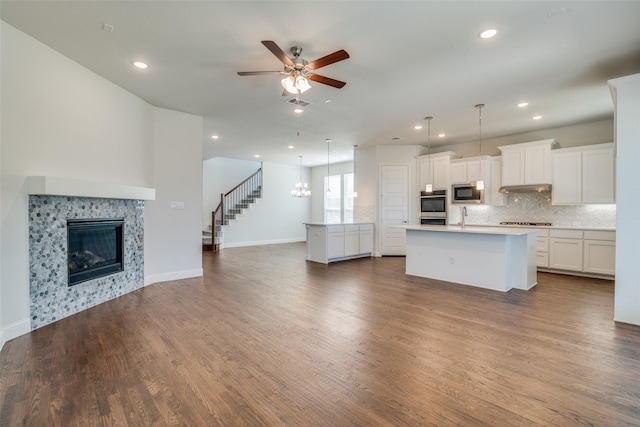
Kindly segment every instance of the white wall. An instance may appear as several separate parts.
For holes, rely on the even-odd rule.
[[[217,157],[209,159],[203,161],[203,197],[202,228],[205,231],[212,222],[212,213],[216,208],[220,201],[220,195],[226,193],[258,170],[261,166],[261,162],[240,160],[234,159]]]
[[[223,247],[231,247],[278,243],[306,241],[306,232],[303,223],[310,221],[310,198],[295,198],[291,196],[291,191],[300,178],[300,167],[266,162],[263,165],[263,194],[261,198],[229,225],[223,227]],[[309,182],[309,173],[308,168],[303,168],[303,181]]]
[[[145,284],[198,276],[202,276],[202,247],[200,218],[202,210],[202,117],[154,107],[153,182],[156,189],[156,200],[145,202]],[[184,209],[171,209],[172,202],[183,203]]]
[[[7,24],[1,22],[1,84],[2,88],[1,111],[1,226],[0,293],[2,338],[7,340],[29,331],[28,199],[25,182],[27,175],[48,175],[118,184],[156,188],[159,201],[175,197],[177,188],[172,181],[178,179],[190,212],[180,212],[185,217],[171,225],[190,230],[192,220],[199,231],[201,206],[201,153],[195,163],[192,144],[201,128],[196,133],[198,118],[156,109],[133,95]],[[150,253],[171,253],[185,248],[189,244],[184,240],[175,241],[170,227],[154,227],[149,235],[155,246]],[[183,260],[183,265],[170,264],[161,268],[145,254],[145,262],[155,274],[167,273],[170,267],[180,271],[198,269],[191,260]],[[161,213],[151,208],[149,212],[152,227]],[[183,154],[181,145],[184,140],[190,142]],[[197,263],[202,259],[198,251]],[[197,248],[200,243],[198,230]]]
[[[610,81],[615,107],[617,164],[616,189],[617,210],[616,257],[616,270],[614,316],[616,321],[640,325],[640,251],[638,242],[640,242],[640,175],[637,170],[640,157],[640,73]]]

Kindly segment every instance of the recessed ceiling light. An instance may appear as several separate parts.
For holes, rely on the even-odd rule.
[[[211,135],[211,139],[217,140],[218,138],[219,140],[219,136],[214,134],[215,135]]]
[[[255,158],[259,158],[261,156],[259,154],[255,154],[254,156]]]
[[[294,108],[294,112],[299,114],[303,112],[304,110],[300,108],[296,108],[295,110]]]
[[[330,99],[328,99],[323,102],[325,103],[329,103],[333,101]]]
[[[144,69],[148,68],[148,65],[146,63],[138,61],[134,61],[133,64],[136,67],[140,69]]]
[[[444,133],[440,133],[442,134],[438,134],[438,137],[442,138],[446,136]]]
[[[517,104],[517,108],[518,107],[522,108],[527,106],[530,104],[527,102],[521,102]]]
[[[289,149],[293,149],[295,147],[293,145],[289,145],[288,147]]]
[[[479,37],[483,39],[486,39],[494,37],[497,33],[497,30],[493,28],[489,28],[491,29],[486,29],[482,31],[478,34]]]
[[[422,129],[422,126],[421,125],[417,125],[413,127],[415,128],[414,129],[418,130]]]
[[[542,116],[540,115],[535,115],[537,116],[533,116],[532,119],[534,120],[538,120],[542,119]]]

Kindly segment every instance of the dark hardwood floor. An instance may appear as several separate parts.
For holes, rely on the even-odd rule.
[[[541,273],[538,286],[530,291],[495,292],[404,275],[404,258],[359,259],[326,266],[305,261],[305,244],[286,244],[203,252],[204,278],[154,284],[7,342],[1,352],[1,426],[281,426],[560,426],[583,425],[608,426],[640,425],[640,327],[613,323],[613,282]]]

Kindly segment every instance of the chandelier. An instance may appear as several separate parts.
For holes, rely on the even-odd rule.
[[[302,156],[299,156],[300,160],[300,180],[296,183],[294,188],[291,192],[291,196],[300,198],[304,197],[308,197],[311,195],[311,191],[308,188],[308,184],[302,182]]]

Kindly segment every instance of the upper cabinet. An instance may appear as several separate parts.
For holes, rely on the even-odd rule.
[[[557,142],[552,139],[497,147],[501,150],[502,156],[502,185],[507,186],[540,184],[551,184],[552,179],[551,168],[551,149],[557,147]]]
[[[615,148],[613,143],[585,146],[554,150],[552,157],[553,170],[552,203],[558,205],[585,204],[615,204]]]
[[[498,191],[501,186],[501,157],[480,156],[451,160],[450,171],[450,180],[451,184],[469,183],[473,184],[483,180],[485,186],[484,193],[484,204],[488,205],[499,206],[504,205],[504,195]]]
[[[424,191],[426,184],[432,184],[433,189],[449,189],[450,183],[449,170],[450,172],[450,160],[460,157],[455,153],[450,151],[445,152],[418,156],[419,184],[421,191]]]
[[[462,183],[470,183],[482,180],[487,181],[486,171],[488,170],[488,156],[481,157],[477,157],[451,160],[450,177],[451,184]]]

